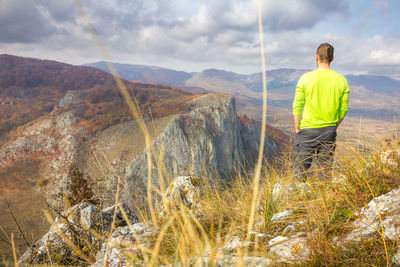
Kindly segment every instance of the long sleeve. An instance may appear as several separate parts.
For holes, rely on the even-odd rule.
[[[340,119],[343,119],[347,113],[349,104],[349,96],[350,90],[347,82],[346,80],[345,86],[345,90],[344,88],[343,94],[341,98],[340,109]]]
[[[297,86],[296,87],[295,97],[293,103],[293,114],[296,115],[301,116],[302,110],[304,106],[305,102],[305,94],[304,90],[303,81],[302,77],[301,77],[298,82]]]

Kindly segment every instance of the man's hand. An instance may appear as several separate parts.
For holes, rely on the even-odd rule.
[[[293,115],[295,128],[295,133],[298,134],[296,133],[300,132],[300,116],[298,115]]]

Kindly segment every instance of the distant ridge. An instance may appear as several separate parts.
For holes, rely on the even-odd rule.
[[[120,64],[115,64],[118,71],[123,78],[133,81],[143,81],[155,84],[162,84],[179,87],[195,93],[204,92],[230,92],[238,99],[239,107],[239,112],[247,114],[257,119],[260,119],[260,110],[248,105],[254,105],[259,108],[262,104],[262,77],[261,72],[248,75],[222,70],[214,69],[207,69],[197,73],[190,73],[157,67],[140,65]],[[387,120],[400,115],[400,81],[386,76],[370,75],[356,75],[350,74],[346,76],[351,90],[349,115],[369,117],[375,119],[383,119]],[[285,114],[289,117],[290,110],[294,95],[295,87],[300,76],[305,73],[312,70],[302,69],[282,68],[267,71],[268,99],[268,104],[273,113]],[[94,66],[99,66],[106,71],[104,63],[99,62],[87,65]],[[273,116],[266,116],[270,119]]]
[[[135,82],[141,82],[155,84],[161,84],[171,86],[184,86],[186,80],[190,78],[193,74],[182,71],[178,71],[170,69],[153,66],[139,65],[127,64],[113,63],[119,74],[121,78]],[[97,68],[107,72],[109,72],[106,62],[102,61],[98,62],[86,64],[84,66],[89,66]]]

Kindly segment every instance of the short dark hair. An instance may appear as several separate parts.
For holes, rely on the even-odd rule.
[[[330,63],[333,59],[334,50],[333,46],[328,43],[322,43],[318,48],[316,54],[318,55],[321,62],[325,62]]]

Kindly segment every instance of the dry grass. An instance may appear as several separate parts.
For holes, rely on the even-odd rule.
[[[386,264],[386,259],[394,253],[397,242],[383,240],[381,234],[377,232],[376,236],[364,241],[339,245],[333,241],[335,237],[341,238],[352,230],[351,223],[355,218],[353,214],[376,196],[386,193],[400,184],[398,168],[388,169],[387,165],[382,163],[378,155],[382,150],[382,146],[375,151],[366,153],[351,149],[345,155],[337,154],[338,165],[342,167],[335,172],[334,177],[340,174],[346,177],[342,182],[320,181],[317,170],[308,177],[309,192],[300,188],[292,190],[288,195],[286,190],[279,194],[272,194],[274,186],[279,183],[285,188],[289,188],[294,183],[289,160],[278,167],[269,165],[263,170],[255,218],[255,222],[264,222],[256,230],[269,236],[266,240],[251,239],[255,242],[248,250],[240,248],[232,253],[241,256],[267,256],[266,244],[273,236],[282,235],[282,231],[289,223],[304,221],[296,230],[306,232],[311,253],[310,258],[305,264],[309,266],[345,266],[362,262],[371,265],[380,266]],[[201,187],[202,194],[199,200],[200,210],[189,210],[183,206],[176,210],[172,209],[168,218],[160,217],[156,218],[159,229],[150,251],[140,258],[148,258],[151,265],[181,263],[186,264],[204,258],[215,264],[221,255],[221,250],[229,237],[237,236],[244,241],[248,227],[248,219],[251,209],[249,204],[254,197],[252,187],[251,176],[238,175],[229,186],[204,183]],[[287,220],[274,222],[270,221],[273,214],[286,209],[294,209],[293,215]],[[373,162],[375,168],[366,167]],[[390,180],[390,185],[386,182]]]
[[[0,267],[3,263],[3,259],[13,260],[10,238],[13,232],[18,258],[22,255],[28,247],[21,234],[6,204],[5,199],[9,200],[12,211],[15,215],[17,221],[29,242],[32,243],[46,233],[49,227],[49,225],[43,215],[40,211],[46,207],[45,198],[42,194],[30,188],[28,188],[21,190],[9,190],[5,193],[3,190],[0,200]]]

